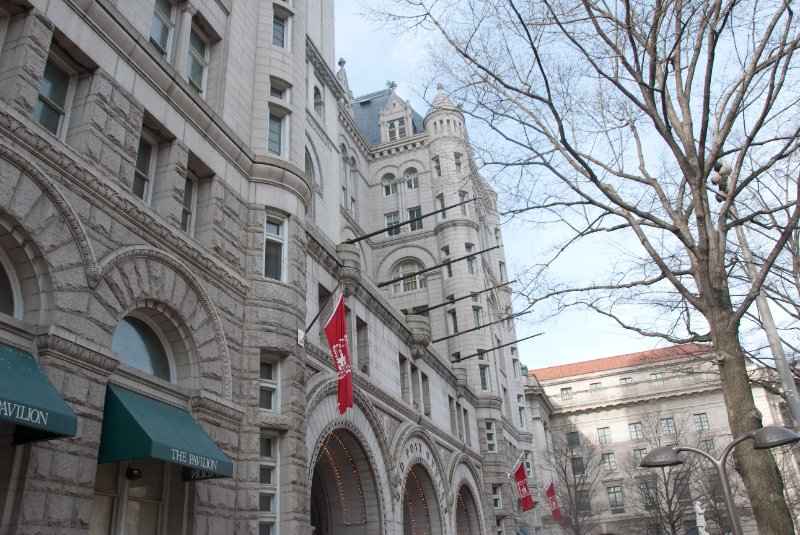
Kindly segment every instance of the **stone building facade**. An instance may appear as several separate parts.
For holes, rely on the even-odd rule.
[[[537,483],[544,486],[555,480],[566,515],[570,509],[584,524],[583,532],[589,534],[652,534],[676,532],[690,535],[699,533],[695,501],[703,511],[707,532],[714,535],[727,532],[729,525],[718,480],[711,466],[696,454],[684,454],[687,463],[670,473],[639,467],[639,462],[652,447],[678,444],[698,448],[717,457],[732,439],[712,349],[699,345],[686,345],[532,370],[527,377],[526,396],[531,408]],[[753,397],[766,425],[791,425],[780,398],[761,387],[753,386]],[[795,509],[798,484],[797,447],[774,450],[783,474],[790,508]],[[734,471],[729,469],[739,516],[745,533],[757,533],[744,488]],[[564,525],[559,525],[543,514],[545,533],[573,533]],[[753,366],[752,375],[756,380],[763,371]]]
[[[0,0],[0,534],[401,534],[513,534],[537,528],[538,516],[520,511],[508,474],[521,457],[533,472],[529,429],[494,192],[476,171],[462,113],[440,92],[423,118],[399,97],[395,87],[353,99],[342,61],[334,70],[333,0],[319,2],[235,0]],[[342,416],[336,406],[336,376],[321,328],[338,288],[345,290],[355,405]],[[403,221],[410,221],[351,244],[343,243]]]

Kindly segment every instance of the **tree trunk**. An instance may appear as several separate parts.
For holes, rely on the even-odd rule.
[[[790,514],[783,497],[783,481],[774,458],[768,450],[753,450],[751,441],[747,440],[737,446],[733,452],[735,468],[741,475],[747,491],[760,534],[767,535],[793,534],[794,530]],[[730,320],[731,312],[723,312],[710,322],[718,358],[723,395],[726,404],[730,429],[734,438],[762,426],[760,412],[756,409],[748,380],[745,357],[738,337],[738,325]]]

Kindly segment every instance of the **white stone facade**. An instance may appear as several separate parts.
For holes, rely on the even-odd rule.
[[[521,514],[508,472],[532,444],[515,341],[495,194],[475,170],[463,116],[441,92],[424,119],[399,98],[395,87],[353,100],[343,66],[334,72],[333,1],[181,0],[0,1],[0,344],[29,353],[77,417],[77,436],[16,445],[15,424],[0,420],[0,534],[160,533],[225,534],[509,534],[541,525],[535,513]],[[105,400],[111,383],[188,413],[233,463],[233,477],[184,482],[178,465],[151,457],[97,464],[105,438]],[[346,281],[348,334],[354,370],[354,407],[341,416],[336,408],[336,376],[322,329],[328,307],[299,344],[299,337],[341,281]],[[401,222],[463,200],[466,204],[356,243],[358,261],[347,260],[340,243],[384,227],[393,212]],[[395,284],[381,285],[391,278],[471,254],[476,255]],[[144,344],[138,353],[121,344],[123,324],[136,331]],[[419,315],[413,312],[450,300],[454,302]],[[459,331],[480,328],[452,338],[455,316]]]

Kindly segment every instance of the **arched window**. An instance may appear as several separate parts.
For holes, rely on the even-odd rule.
[[[322,117],[324,112],[324,103],[321,91],[320,91],[319,87],[315,86],[313,92],[313,104],[314,110],[318,116]]]
[[[113,336],[112,343],[112,349],[120,355],[122,362],[154,376],[172,382],[173,375],[168,354],[164,344],[154,328],[142,319],[134,316],[126,316],[120,322]]]
[[[14,274],[11,262],[1,249],[0,251],[0,313],[6,314],[18,318],[22,319],[21,300],[20,289]]]
[[[398,193],[398,183],[395,179],[395,175],[391,173],[387,173],[383,175],[381,180],[384,190],[384,196],[389,196],[394,195]]]
[[[399,294],[413,291],[424,288],[426,284],[424,276],[420,274],[402,279],[401,281],[397,282],[392,285],[392,293]],[[391,278],[393,279],[422,270],[424,267],[418,260],[410,259],[402,262],[392,271]]]

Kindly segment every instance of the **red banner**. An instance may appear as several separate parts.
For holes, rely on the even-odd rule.
[[[527,511],[534,508],[535,504],[531,496],[527,480],[527,475],[525,469],[524,463],[520,463],[518,469],[515,471],[514,476],[517,486],[520,498],[520,504],[523,512]]]
[[[557,522],[562,522],[562,516],[560,508],[557,497],[555,491],[553,482],[546,488],[546,493],[550,506],[553,520]]]
[[[338,303],[328,321],[324,327],[324,331],[330,347],[338,377],[338,406],[340,414],[344,414],[347,408],[353,406],[352,375],[348,347],[343,295],[339,297]]]

